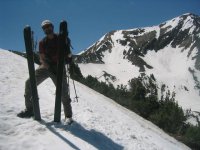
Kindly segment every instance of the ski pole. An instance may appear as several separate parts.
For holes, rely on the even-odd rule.
[[[78,102],[78,98],[79,98],[77,95],[76,89],[74,81],[74,80],[71,76],[72,82],[73,80],[73,85],[75,93],[75,98],[77,103]],[[69,72],[69,64],[67,64],[67,69]],[[73,70],[73,75],[74,73],[74,68],[72,68]],[[73,66],[72,65],[72,67],[73,67]]]
[[[68,92],[69,98],[70,96],[70,90],[69,81],[69,77],[68,64],[67,66],[67,72],[66,70],[67,74],[67,80]]]
[[[75,94],[75,98],[77,103],[78,101],[78,97],[76,91],[75,82],[74,84],[74,79],[72,79],[74,88]]]

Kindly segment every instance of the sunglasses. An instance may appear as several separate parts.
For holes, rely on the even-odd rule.
[[[44,26],[43,25],[42,29],[45,30],[49,28],[52,28],[52,25],[50,24],[48,24]]]

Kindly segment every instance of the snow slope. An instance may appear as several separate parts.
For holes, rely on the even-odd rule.
[[[193,51],[189,58],[187,56],[187,49],[183,53],[181,48],[173,48],[170,46],[168,46],[157,52],[153,51],[148,52],[143,59],[150,65],[154,67],[153,69],[146,68],[146,74],[148,75],[153,74],[157,80],[159,88],[163,84],[167,84],[169,91],[175,91],[176,95],[176,99],[178,100],[179,105],[183,107],[183,109],[191,109],[192,111],[196,111],[200,112],[200,93],[199,89],[195,88],[196,84],[193,78],[194,78],[191,72],[189,72],[189,69],[195,70],[196,74],[196,77],[200,77],[200,71],[196,70],[194,66],[196,62],[192,59],[198,51]],[[97,78],[102,81],[107,82],[104,77],[102,77],[105,71],[110,74],[116,77],[117,80],[113,82],[109,81],[116,86],[121,84],[128,85],[128,81],[135,77],[137,77],[140,75],[139,68],[131,63],[127,59],[123,59],[122,55],[124,47],[116,42],[111,53],[107,51],[104,52],[104,56],[103,61],[106,63],[102,64],[88,63],[89,64],[80,63],[79,66],[83,75],[85,76],[91,75]],[[189,89],[188,92],[185,88]],[[200,81],[200,79],[197,80]]]
[[[55,93],[55,88],[52,82],[48,79],[38,87],[40,99],[40,104],[42,120],[41,122],[34,121],[33,119],[23,119],[16,117],[16,114],[24,108],[24,100],[23,96],[24,88],[24,83],[28,76],[27,64],[25,59],[19,56],[4,50],[0,49],[0,123],[0,150],[69,150],[73,149],[78,150],[91,150],[95,149],[106,150],[119,150],[123,149],[130,150],[139,150],[143,149],[147,150],[184,150],[189,149],[188,147],[166,134],[156,126],[140,117],[134,113],[120,106],[110,99],[102,95],[79,83],[75,82],[79,99],[79,103],[73,102],[72,104],[75,122],[70,126],[66,126],[52,122],[53,118]],[[71,97],[74,98],[74,92],[72,86],[71,88]],[[62,120],[64,117],[62,112],[62,114]],[[70,87],[72,83],[70,80]]]
[[[166,84],[171,91],[175,91],[176,95],[176,99],[178,100],[179,105],[183,107],[185,109],[191,109],[192,111],[196,111],[200,112],[200,90],[196,88],[195,89],[196,84],[193,76],[189,69],[195,70],[196,74],[197,72],[197,77],[199,76],[200,78],[200,71],[198,71],[195,67],[195,62],[192,58],[196,56],[197,50],[193,51],[189,57],[187,57],[187,50],[182,52],[182,48],[173,48],[170,46],[168,46],[157,52],[153,51],[149,51],[145,57],[144,60],[155,68],[151,69],[147,69],[146,73],[149,75],[154,73],[155,78],[159,81],[159,86],[160,88],[162,84]]]

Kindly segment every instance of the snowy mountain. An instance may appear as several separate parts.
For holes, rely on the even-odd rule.
[[[185,109],[191,109],[200,112],[200,17],[194,14],[188,13],[165,22],[156,26],[123,30],[112,31],[108,33],[87,49],[80,53],[76,60],[78,62],[84,76],[91,75],[98,78],[101,81],[110,82],[116,86],[121,84],[128,85],[128,81],[135,77],[141,76],[143,74],[149,76],[153,73],[160,91],[163,84],[166,85],[167,90],[174,91],[176,94],[176,99],[181,106]]]
[[[123,149],[132,150],[148,149],[149,150],[153,149],[160,150],[182,150],[189,149],[188,147],[172,138],[150,122],[145,120],[139,116],[115,103],[114,101],[100,94],[77,82],[75,82],[79,99],[79,103],[73,102],[72,104],[75,122],[70,126],[66,126],[52,122],[53,118],[55,95],[55,88],[50,79],[48,79],[38,87],[42,120],[41,122],[34,121],[33,119],[21,119],[16,116],[17,113],[24,109],[24,83],[28,76],[28,72],[26,59],[5,50],[0,49],[0,95],[1,99],[0,104],[0,150],[7,150],[61,150],[65,149],[69,150],[73,149],[78,150],[91,150],[95,149],[114,150],[119,150]],[[74,95],[72,82],[70,81],[71,96],[73,99]],[[62,119],[64,118],[64,114],[62,112]]]

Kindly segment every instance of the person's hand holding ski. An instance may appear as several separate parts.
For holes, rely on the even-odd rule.
[[[49,65],[46,61],[46,58],[44,54],[39,54],[40,58],[40,62],[41,64],[39,68],[48,69],[49,69]]]

